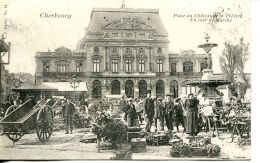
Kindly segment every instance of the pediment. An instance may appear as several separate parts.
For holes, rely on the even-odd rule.
[[[55,49],[55,54],[58,55],[67,55],[71,54],[71,50],[63,46],[62,47]]]
[[[105,26],[104,28],[107,29],[143,29],[147,30],[152,29],[152,27],[143,22],[140,21],[135,18],[127,17],[129,18],[122,17],[124,18],[117,19],[106,25]]]

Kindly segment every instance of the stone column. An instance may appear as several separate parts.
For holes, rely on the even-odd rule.
[[[120,64],[121,62],[120,66],[121,64],[120,68],[121,72],[124,72],[124,63],[123,65],[124,61],[123,54],[124,52],[122,46],[119,51],[121,53],[119,53],[121,57],[121,61]]]
[[[124,80],[120,80],[121,88],[121,93],[120,91],[121,95],[125,94],[125,85]]]
[[[134,82],[134,96],[136,99],[139,95],[138,81],[137,78]]]
[[[133,72],[137,72],[137,48],[135,48],[135,54],[132,55],[134,56],[133,63],[133,70],[132,68]]]

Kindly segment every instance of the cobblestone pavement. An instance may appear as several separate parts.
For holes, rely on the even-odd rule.
[[[87,129],[76,129],[73,134],[64,134],[64,131],[58,131],[54,132],[52,136],[48,142],[44,143],[40,142],[37,137],[36,133],[33,133],[25,135],[15,145],[5,136],[0,136],[0,159],[9,159],[36,160],[71,159],[110,159],[113,155],[113,150],[103,150],[99,153],[97,152],[96,143],[81,143],[80,140],[92,135]],[[220,138],[213,137],[211,142],[220,145],[221,149],[221,155],[217,158],[209,158],[215,160],[228,160],[232,159],[239,160],[246,160],[250,159],[251,150],[250,146],[245,146],[239,147],[237,143],[237,139],[232,143],[231,143],[230,133],[220,133]],[[174,160],[172,159],[179,160],[177,159],[186,160],[193,160],[210,159],[208,158],[197,157],[187,158],[172,158],[170,155],[170,150],[171,146],[147,146],[147,153],[134,153],[132,158],[138,160],[146,159],[159,160]],[[207,136],[209,135],[206,133],[201,133],[198,135]],[[186,136],[181,133],[176,134],[180,136]]]

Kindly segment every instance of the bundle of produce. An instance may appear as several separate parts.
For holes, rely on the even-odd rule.
[[[112,160],[131,160],[132,158],[132,154],[131,150],[123,149],[121,149],[114,152],[114,157],[109,158]]]
[[[95,102],[91,104],[88,108],[88,112],[90,117],[96,117],[98,113],[99,109],[98,104],[99,106],[98,102]]]
[[[214,157],[219,156],[221,149],[219,146],[220,145],[212,144],[208,144],[206,147],[208,157]]]
[[[101,141],[100,144],[100,149],[103,150],[110,150],[114,149],[115,146],[110,142],[107,140],[103,140],[105,141]]]
[[[55,116],[53,119],[53,123],[54,121],[53,126],[53,130],[60,130],[65,129],[65,127],[64,118],[63,118],[59,116]]]
[[[155,133],[149,133],[151,132],[147,133],[147,135],[145,136],[147,144],[149,145],[153,145],[155,141],[154,137]]]
[[[181,157],[185,156],[190,157],[191,155],[190,146],[188,144],[181,142],[174,144],[174,147],[173,145],[170,151],[170,155],[173,157]]]

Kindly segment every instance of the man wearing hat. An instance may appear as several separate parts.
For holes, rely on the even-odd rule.
[[[195,97],[194,99],[194,95],[192,93],[188,95],[188,99],[185,102],[185,107],[187,111],[186,116],[185,129],[186,127],[186,133],[191,135],[192,136],[196,136],[198,132],[198,106],[199,102]]]
[[[173,124],[172,120],[172,116],[174,113],[174,104],[171,100],[171,96],[172,96],[171,94],[167,94],[166,96],[165,107],[165,115],[166,125],[168,129],[169,130],[173,130],[173,126],[172,122]]]
[[[164,130],[164,125],[165,109],[164,102],[161,100],[164,100],[160,97],[158,97],[155,103],[155,112],[154,116],[155,126],[155,131],[157,131],[157,122],[159,118],[160,128],[163,132]]]
[[[151,90],[148,90],[147,93],[147,98],[145,100],[144,106],[145,116],[147,119],[146,128],[146,132],[150,132],[151,127],[153,122],[154,114],[154,108],[155,106],[154,101],[151,97]]]
[[[129,98],[128,100],[128,104],[126,106],[127,113],[127,117],[128,127],[131,127],[135,126],[135,122],[138,117],[137,116],[136,110],[135,109],[135,105],[133,103],[133,98]]]
[[[68,134],[69,133],[69,129],[71,134],[72,134],[73,126],[73,115],[75,112],[75,107],[72,103],[70,97],[66,97],[66,101],[64,105],[63,104],[64,110],[63,108],[64,112],[65,119],[66,129],[66,133],[64,134]]]

